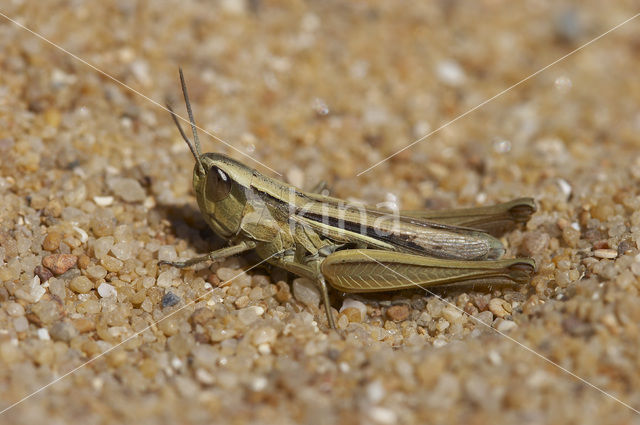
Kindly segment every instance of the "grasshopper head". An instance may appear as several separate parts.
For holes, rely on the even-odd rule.
[[[193,134],[193,142],[187,137],[182,128],[175,113],[167,106],[182,137],[189,147],[196,161],[193,174],[193,186],[196,194],[199,207],[210,227],[220,236],[228,238],[236,234],[240,226],[246,201],[246,194],[249,187],[254,170],[236,161],[221,154],[210,153],[202,154],[194,120],[182,71],[180,68],[180,78],[183,92]]]
[[[222,154],[208,153],[201,156],[200,160],[202,171],[197,162],[194,168],[193,179],[193,186],[196,194],[199,207],[210,227],[220,236],[228,238],[237,233],[243,217],[251,180],[254,170]]]

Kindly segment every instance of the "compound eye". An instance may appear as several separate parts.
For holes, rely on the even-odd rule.
[[[231,190],[231,180],[227,174],[216,166],[211,166],[206,178],[206,195],[209,200],[215,202],[225,199],[229,194]]]

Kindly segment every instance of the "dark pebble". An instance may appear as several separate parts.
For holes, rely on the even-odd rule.
[[[46,267],[40,266],[36,266],[34,270],[34,273],[40,278],[40,282],[42,283],[47,282],[52,276],[53,278],[53,273],[48,269]]]
[[[173,306],[179,303],[180,299],[181,298],[177,296],[171,292],[168,292],[162,297],[161,304],[163,308]]]

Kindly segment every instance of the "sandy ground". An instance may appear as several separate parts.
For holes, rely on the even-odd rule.
[[[638,2],[450,1],[426,2],[311,2],[246,0],[203,1],[34,2],[4,1],[0,11],[109,75],[111,79],[0,16],[0,410],[0,423],[126,423],[149,424],[203,423],[542,424],[640,423],[639,324],[640,255],[640,78],[640,20],[625,25],[358,177],[359,173],[638,13]],[[183,115],[177,69],[184,68],[198,125],[223,141],[201,134],[205,151],[224,152],[267,174],[306,188],[327,179],[335,196],[414,209],[488,204],[523,196],[534,196],[540,208],[527,225],[502,238],[510,256],[532,256],[539,268],[530,285],[513,289],[439,291],[441,300],[422,291],[374,296],[348,296],[332,291],[333,308],[353,307],[338,315],[338,332],[328,330],[317,292],[278,269],[250,268],[260,260],[248,254],[184,271],[156,265],[159,259],[189,258],[221,246],[200,216],[191,186],[193,159],[161,106],[169,97]]]

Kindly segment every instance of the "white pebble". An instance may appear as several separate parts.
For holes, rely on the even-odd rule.
[[[476,323],[479,325],[491,326],[491,324],[493,320],[493,315],[491,311],[482,311],[484,312],[480,312],[473,316],[476,319]]]
[[[437,64],[436,72],[439,79],[446,84],[453,86],[458,86],[462,84],[466,81],[466,76],[463,70],[458,63],[452,60],[444,60]]]
[[[178,369],[182,367],[183,363],[182,360],[177,357],[174,357],[171,361],[171,365],[174,369]]]
[[[94,242],[93,246],[95,257],[99,259],[103,258],[111,249],[114,244],[115,239],[111,236],[106,236],[98,239]]]
[[[489,351],[488,356],[489,359],[493,365],[498,365],[502,364],[502,358],[499,352],[494,350],[490,350],[492,351]]]
[[[517,325],[515,322],[499,318],[493,323],[494,328],[500,332],[507,332],[517,327]]]
[[[50,340],[50,336],[48,330],[45,328],[39,328],[37,331],[38,338],[41,340]]]
[[[104,383],[104,381],[102,378],[96,377],[91,380],[91,385],[94,390],[98,392],[100,392],[103,387]]]
[[[502,138],[498,138],[494,140],[493,145],[494,150],[495,152],[503,154],[509,152],[512,148],[512,146],[511,141]]]
[[[235,278],[240,272],[240,271],[225,267],[220,267],[216,272],[217,277],[223,282],[221,283],[225,283]]]
[[[323,116],[329,114],[330,110],[329,106],[327,104],[323,99],[319,98],[314,98],[312,107],[316,114]]]
[[[77,226],[74,226],[73,228],[80,236],[80,240],[82,243],[86,243],[88,240],[88,236],[87,232],[83,229]]]
[[[111,248],[111,252],[119,259],[123,261],[128,260],[133,257],[134,252],[136,247],[134,242],[118,242]]]
[[[238,0],[222,0],[220,3],[220,8],[225,12],[231,15],[244,15],[246,12],[246,6],[244,1]]]
[[[462,321],[463,314],[461,310],[458,308],[452,305],[448,305],[448,306],[444,308],[442,314],[444,319],[451,323],[458,323]]]
[[[103,298],[109,297],[113,297],[117,296],[117,292],[116,288],[112,285],[105,282],[104,282],[99,285],[97,290],[99,295]]]
[[[155,197],[154,199],[152,196],[149,196],[145,198],[143,205],[147,210],[154,208],[156,205]]]
[[[572,87],[572,83],[571,79],[565,76],[561,76],[557,78],[556,79],[554,83],[555,87],[560,93],[564,93],[568,92],[571,88]]]
[[[431,315],[427,312],[425,311],[421,313],[417,321],[418,325],[423,326],[427,326],[430,322],[432,319]]]
[[[16,302],[9,302],[4,305],[6,311],[9,315],[13,317],[24,316],[25,312],[25,311],[24,307],[20,304]]]
[[[369,384],[366,388],[366,393],[369,400],[373,403],[377,403],[385,397],[386,393],[383,383],[379,380],[375,380]]]
[[[272,350],[270,345],[266,343],[258,345],[258,352],[262,355],[267,355],[271,354]]]
[[[195,375],[197,380],[201,383],[205,385],[211,385],[215,383],[215,377],[210,373],[206,370],[202,368],[198,368],[196,371]]]
[[[160,245],[155,241],[152,240],[152,241],[146,243],[145,248],[147,250],[150,252],[157,252],[159,249],[161,245]]]
[[[174,246],[172,245],[162,245],[158,250],[158,260],[163,261],[175,261],[177,258],[177,254]]]
[[[393,410],[379,406],[375,406],[369,409],[369,415],[372,420],[377,423],[385,425],[391,425],[397,423],[397,415]]]
[[[93,199],[96,204],[96,205],[104,207],[108,206],[112,204],[114,200],[113,196],[95,196]]]
[[[28,328],[29,324],[28,321],[25,316],[22,316],[14,318],[13,322],[13,326],[16,332],[24,332],[29,329]]]
[[[165,288],[172,286],[175,274],[174,270],[177,270],[175,269],[170,269],[159,274],[159,275],[156,282],[157,286]]]
[[[267,386],[268,384],[268,380],[263,376],[259,376],[254,379],[250,384],[253,391],[260,391],[264,390]]]
[[[108,179],[107,183],[112,192],[126,202],[139,202],[144,200],[145,196],[145,191],[137,180],[130,178],[115,177]]]
[[[566,199],[568,200],[572,192],[572,186],[565,180],[561,178],[557,179],[557,183],[559,187],[565,196]]]
[[[631,265],[631,270],[634,275],[639,276],[640,276],[640,254],[639,254],[635,256],[634,261]]]
[[[243,324],[247,325],[252,323],[258,319],[258,318],[264,314],[264,308],[260,306],[251,306],[238,310],[238,318]]]
[[[320,291],[314,283],[308,279],[304,278],[296,278],[293,282],[293,294],[296,299],[297,300],[309,306],[315,307],[319,305],[320,301]]]
[[[441,318],[437,321],[436,325],[436,329],[440,332],[442,332],[446,330],[450,325],[450,324],[446,319],[442,318]]]
[[[302,187],[304,183],[304,172],[300,169],[297,167],[292,167],[287,173],[286,175],[288,180],[291,185],[299,187]]]
[[[433,342],[433,347],[436,348],[440,348],[448,344],[447,340],[444,337],[438,336]]]
[[[31,303],[35,303],[39,301],[44,294],[46,293],[46,289],[40,284],[40,279],[36,274],[33,278],[27,288],[22,287],[16,290],[15,294],[16,298],[21,299],[27,301]]]
[[[264,344],[272,344],[276,339],[277,335],[277,331],[271,327],[266,326],[255,330],[252,336],[252,343],[257,346]]]
[[[617,251],[613,249],[597,249],[593,251],[595,257],[605,259],[613,259],[617,257],[618,255]]]

